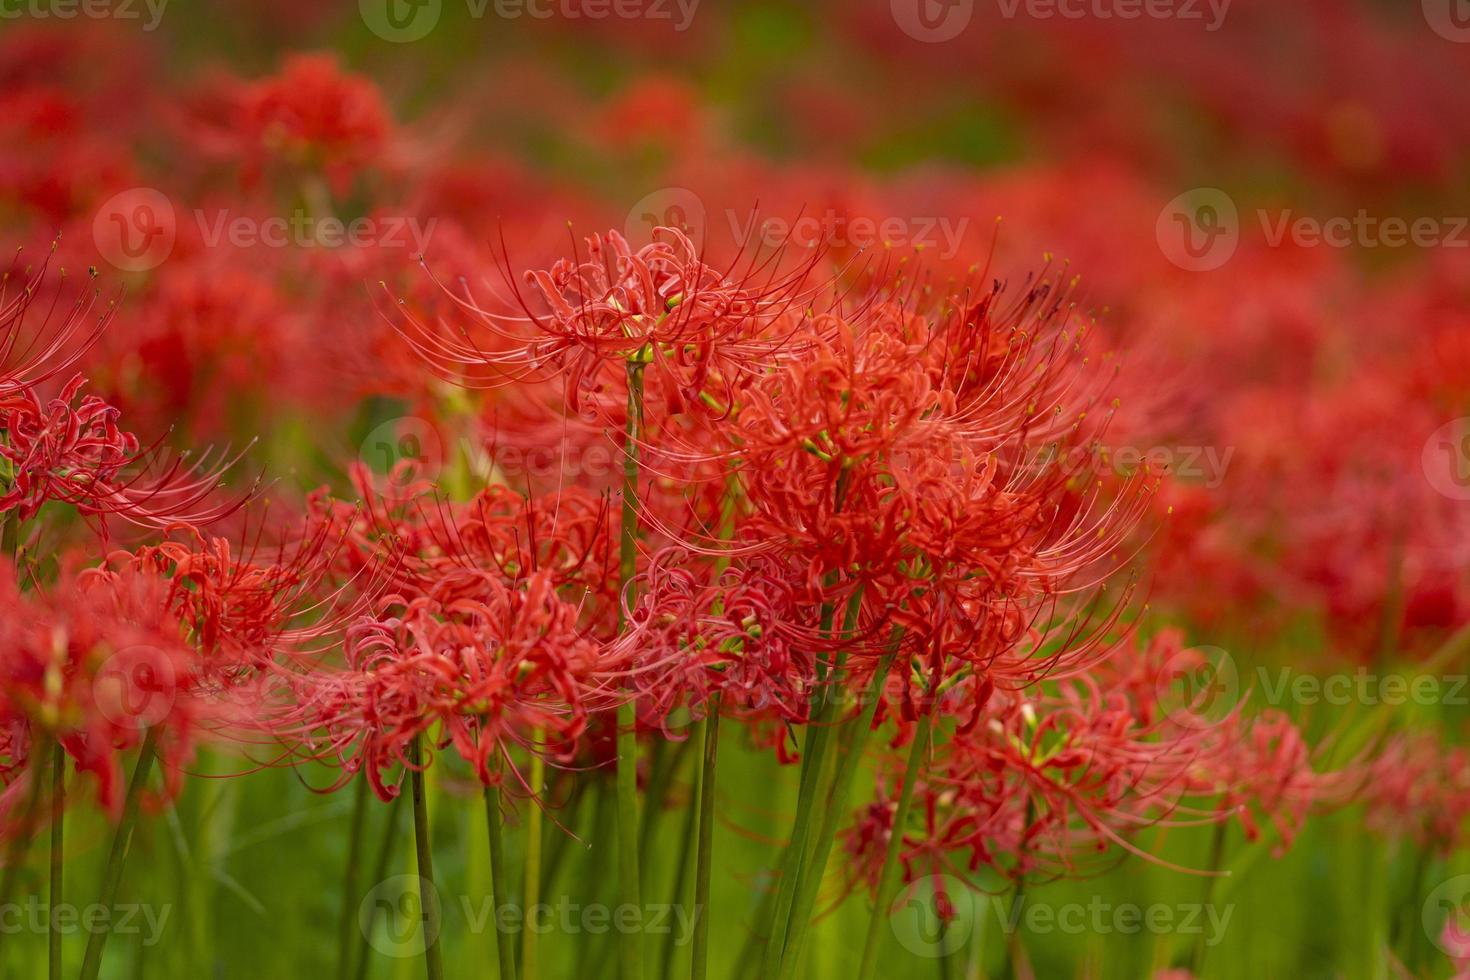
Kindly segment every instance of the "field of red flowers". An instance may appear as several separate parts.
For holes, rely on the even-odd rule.
[[[1440,978],[1470,975],[1470,12],[1462,0],[363,0],[0,0],[0,403],[0,977],[801,980],[808,978]]]

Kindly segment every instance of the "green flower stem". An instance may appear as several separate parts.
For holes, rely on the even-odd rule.
[[[358,898],[357,869],[361,859],[362,841],[369,797],[369,783],[366,773],[360,771],[355,778],[353,808],[339,919],[338,977],[342,980],[350,980],[353,953],[357,945],[353,941]]]
[[[676,837],[678,854],[672,884],[673,904],[675,909],[688,909],[693,893],[693,872],[698,833],[699,808],[698,803],[698,783],[701,763],[695,760],[691,780],[691,800],[689,805],[683,808],[683,819]],[[662,944],[662,960],[657,977],[670,978],[677,976],[678,961],[687,943],[680,942],[682,938],[671,932]],[[686,740],[685,745],[694,747],[696,756],[702,757],[703,753],[705,720],[700,720],[694,724],[690,738]],[[645,829],[649,822],[645,820]],[[649,853],[645,846],[644,853]]]
[[[827,750],[831,735],[831,708],[835,702],[824,698],[808,726],[802,761],[801,781],[791,837],[783,854],[763,961],[761,976],[775,977],[778,971],[785,942],[790,914],[808,849],[811,821],[821,776],[826,766]]]
[[[911,748],[898,801],[894,813],[883,865],[880,874],[856,980],[870,980],[875,970],[879,943],[899,868],[899,858],[918,773],[928,752],[932,730],[932,714],[925,714],[919,723]]]
[[[692,951],[691,980],[705,980],[707,973],[708,943],[710,916],[709,900],[711,877],[718,745],[720,721],[720,696],[718,692],[711,697],[706,718],[701,722],[702,748],[702,765],[698,786],[699,824],[693,913],[696,917]]]
[[[53,758],[51,797],[50,880],[48,900],[51,918],[48,924],[48,959],[50,980],[60,980],[62,971],[61,934],[55,927],[55,911],[63,900],[64,818],[64,788],[66,752],[59,741],[52,747]]]
[[[621,904],[640,909],[640,884],[637,774],[636,708],[631,699],[618,706],[617,713],[617,770],[616,774],[618,867]],[[620,574],[619,633],[625,626],[623,608],[634,603],[637,557],[639,453],[638,440],[643,411],[643,363],[635,358],[627,362],[627,416],[625,424],[624,461],[620,537]],[[622,980],[642,980],[642,935],[630,929],[619,936],[621,973]]]
[[[432,863],[432,849],[425,786],[425,773],[422,767],[422,735],[417,735],[410,746],[410,775],[414,820],[416,859],[424,931],[426,939],[425,962],[428,980],[443,980],[442,953],[439,939],[440,909],[437,895],[435,891]]]
[[[398,839],[399,812],[403,809],[399,802],[401,794],[388,804],[377,858],[372,878],[373,882],[385,880],[392,865]],[[368,951],[364,950],[362,955],[358,957],[355,975],[356,980],[366,980],[372,959]],[[368,922],[363,925],[365,938],[375,927],[379,911],[374,909]]]
[[[524,905],[528,915],[539,904],[542,872],[543,816],[540,799],[544,791],[545,773],[545,759],[536,749],[540,733],[532,742],[530,785],[534,798],[530,801],[526,824],[527,834],[524,892]],[[522,948],[521,971],[524,980],[536,980],[539,972],[539,955],[536,929],[527,929],[522,932]]]
[[[895,628],[894,650],[883,658],[865,690],[863,709],[857,717],[846,723],[850,728],[850,739],[839,756],[829,795],[826,799],[822,821],[809,867],[802,876],[791,912],[786,945],[779,972],[767,976],[779,976],[784,980],[795,976],[815,905],[817,895],[836,835],[839,822],[845,814],[855,776],[869,736],[884,682],[894,659],[901,633]]]
[[[819,702],[807,731],[807,742],[802,761],[802,777],[793,832],[782,862],[771,926],[763,959],[762,976],[774,977],[778,975],[791,926],[791,916],[815,847],[811,834],[812,817],[828,771],[828,757],[837,715],[837,703],[830,695],[830,683],[822,683]],[[843,635],[848,636],[854,631],[861,606],[862,591],[858,590],[850,597],[844,618]],[[835,683],[842,670],[845,658],[840,653],[829,671],[823,672],[818,664],[818,681]],[[831,636],[834,610],[827,605],[823,611],[821,628],[824,635]]]
[[[10,905],[20,868],[25,859],[40,801],[43,774],[41,768],[50,754],[44,750],[44,743],[38,741],[32,745],[31,768],[27,776],[29,782],[19,824],[14,829],[5,851],[3,872],[0,872],[0,907],[6,907]],[[9,948],[10,942],[0,943],[0,955]],[[0,957],[0,976],[5,975],[3,957]]]
[[[1207,911],[1212,903],[1219,871],[1223,863],[1228,825],[1226,821],[1222,820],[1215,824],[1212,835],[1207,873],[1202,886],[1201,908]],[[1203,935],[1196,939],[1191,952],[1190,971],[1196,975],[1200,975],[1207,949]]]
[[[498,924],[498,916],[501,905],[509,899],[509,892],[506,882],[506,869],[503,840],[502,795],[499,785],[493,784],[484,787],[484,801],[487,819],[491,868],[491,904],[492,924],[495,934],[500,980],[515,980],[516,974],[512,933],[501,934]]]
[[[113,909],[121,882],[127,854],[138,816],[140,799],[155,760],[158,736],[157,729],[149,729],[140,750],[126,793],[121,820],[116,828],[103,874],[98,902],[103,908]],[[97,980],[108,933],[104,928],[90,932],[80,975],[81,980]]]

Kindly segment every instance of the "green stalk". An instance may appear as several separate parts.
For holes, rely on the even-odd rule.
[[[881,924],[886,918],[899,867],[899,857],[918,773],[928,750],[932,728],[933,714],[925,714],[920,721],[911,749],[892,823],[892,827],[875,895],[875,901],[869,923],[856,980],[868,980],[873,976],[882,928]]]
[[[398,838],[398,815],[402,808],[399,802],[401,795],[389,803],[383,826],[383,831],[372,880],[383,881],[388,875]],[[357,959],[356,980],[366,980],[372,958],[366,949]],[[369,922],[364,925],[365,936],[371,934],[376,925],[378,910],[374,909],[370,914]]]
[[[50,879],[48,902],[50,914],[48,925],[48,956],[50,980],[60,980],[62,971],[61,934],[55,927],[56,910],[63,898],[64,805],[65,751],[59,740],[53,747],[54,762],[52,772]]]
[[[640,854],[650,851],[669,800],[670,791],[690,749],[698,744],[698,735],[692,735],[688,740],[672,744],[661,740],[654,744],[652,753],[653,757],[643,795],[643,819],[641,823],[639,843]],[[647,881],[641,878],[641,884],[646,885]]]
[[[896,653],[892,652],[883,658],[865,690],[865,706],[859,715],[847,723],[851,727],[851,739],[837,760],[837,768],[826,803],[812,859],[807,870],[803,873],[792,909],[786,946],[779,972],[767,976],[778,976],[784,979],[794,977],[801,957],[803,942],[808,931],[818,892],[835,838],[839,822],[843,817],[857,770],[869,736],[884,682]]]
[[[419,879],[421,908],[424,916],[423,925],[426,940],[425,961],[428,980],[443,980],[442,953],[439,942],[439,905],[435,891],[432,864],[432,850],[425,789],[425,774],[422,768],[422,734],[415,736],[410,748],[410,776],[412,791],[417,871]]]
[[[608,893],[613,884],[601,871],[603,867],[603,842],[616,839],[616,790],[598,781],[596,795],[590,816],[590,831],[588,835],[593,873],[589,875],[582,869],[581,881],[590,884],[592,900],[601,905],[608,904],[616,898]],[[608,962],[616,957],[616,951],[609,955],[606,947],[617,939],[612,929],[588,937],[577,945],[575,977],[592,977],[608,971]]]
[[[1201,898],[1202,912],[1207,913],[1212,900],[1218,877],[1217,873],[1223,861],[1226,839],[1227,823],[1223,820],[1216,823],[1213,830],[1208,869],[1209,874],[1204,879]],[[1191,954],[1190,967],[1192,973],[1199,976],[1206,953],[1206,949],[1203,933],[1196,938]]]
[[[585,847],[581,840],[570,833],[551,834],[544,848],[542,886],[543,894],[558,881],[562,868],[567,862],[570,854]],[[562,812],[566,815],[565,822],[568,828],[579,828],[586,808],[585,802],[592,780],[579,778],[571,782],[567,801],[562,806]]]
[[[17,561],[19,549],[19,520],[12,514],[9,518],[0,518],[0,553],[13,562]],[[21,578],[20,571],[17,567],[16,571],[17,581]]]
[[[62,934],[56,931],[56,906],[62,904],[62,864],[66,830],[65,818],[66,792],[66,751],[58,741],[50,753],[54,758],[51,768],[51,891],[48,899],[52,919],[47,925],[47,958],[51,969],[50,980],[62,980]]]
[[[640,884],[637,779],[636,707],[630,698],[617,707],[617,770],[616,774],[618,861],[621,904],[641,909]],[[639,458],[637,441],[643,412],[643,361],[630,358],[627,364],[627,408],[620,536],[620,572],[619,633],[624,627],[624,606],[632,604],[635,598],[634,578],[636,574],[637,552]],[[620,934],[621,980],[642,980],[642,937],[635,929]]]
[[[812,811],[825,770],[836,705],[823,686],[806,733],[796,814],[791,837],[783,854],[762,964],[762,976],[775,976],[778,971],[789,925],[790,912],[808,854]],[[830,604],[824,604],[822,612],[821,631],[826,637],[831,635],[835,611]],[[850,632],[856,613],[856,602],[848,608],[848,628]],[[818,663],[819,681],[825,678]],[[840,667],[840,661],[832,669],[833,676]]]
[[[41,768],[48,754],[44,749],[44,742],[32,744],[31,770],[28,775],[30,780],[21,820],[6,848],[4,869],[0,876],[0,907],[9,907],[14,892],[15,882],[26,853],[40,800],[43,774]],[[9,947],[5,944],[0,944],[0,951]]]
[[[698,802],[698,785],[700,764],[696,761],[691,779],[692,798],[689,806],[684,808],[683,822],[676,839],[678,854],[672,888],[675,909],[688,908],[693,892],[692,869],[694,865],[698,834],[699,807]],[[663,952],[660,972],[655,975],[664,978],[671,978],[677,975],[679,955],[681,951],[678,934],[670,930],[667,941],[663,943]],[[705,719],[696,722],[688,743],[696,747],[701,758],[703,754]]]
[[[359,772],[356,779],[348,852],[343,884],[339,929],[338,976],[343,980],[347,980],[351,975],[351,961],[355,945],[353,941],[354,921],[357,903],[357,867],[360,861],[363,835],[369,794],[369,782],[365,773]]]
[[[484,800],[487,819],[491,868],[491,903],[492,925],[495,934],[500,980],[515,980],[516,974],[512,936],[502,934],[499,928],[499,909],[509,896],[506,880],[506,871],[503,842],[503,822],[501,810],[501,792],[499,784],[484,787]]]
[[[543,792],[545,779],[545,761],[543,756],[535,750],[536,738],[532,742],[530,786],[534,797],[530,802],[527,820],[527,847],[525,864],[524,905],[527,915],[531,915],[539,903],[542,868],[542,845],[543,815],[539,798]],[[535,929],[523,930],[521,969],[524,980],[536,980],[539,970],[538,936]]]
[[[808,727],[796,812],[791,837],[783,854],[761,972],[762,976],[774,977],[778,971],[785,944],[789,918],[808,848],[812,815],[820,781],[826,765],[827,750],[831,734],[831,699],[823,699]]]
[[[126,858],[137,819],[141,794],[155,760],[158,732],[156,728],[150,728],[146,734],[126,792],[122,817],[115,832],[103,874],[98,902],[104,909],[113,909],[120,885]],[[90,932],[79,980],[97,980],[108,933],[105,928]]]
[[[1027,879],[1023,873],[1016,877],[1012,907],[1017,918],[1018,928],[1010,931],[1001,945],[1002,957],[1000,975],[1015,978],[1019,976],[1020,966],[1025,954],[1022,938]],[[1034,800],[1028,800],[1025,812],[1023,827],[1030,828],[1036,820],[1036,809]],[[1022,849],[1022,858],[1028,849],[1023,842]]]
[[[1423,935],[1413,928],[1418,921],[1418,897],[1425,894],[1425,882],[1433,854],[1428,847],[1415,848],[1416,852],[1408,890],[1402,903],[1403,912],[1390,924],[1389,948],[1398,951],[1402,962],[1411,969],[1421,965],[1420,944],[1417,940]]]
[[[703,746],[701,774],[699,780],[699,829],[693,913],[696,917],[692,951],[691,980],[705,980],[707,973],[708,942],[710,915],[709,899],[711,878],[718,743],[720,720],[720,696],[717,691],[710,700],[707,716],[702,723]]]

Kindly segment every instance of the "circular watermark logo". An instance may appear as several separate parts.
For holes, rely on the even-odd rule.
[[[358,458],[372,470],[382,475],[393,488],[402,489],[419,482],[434,482],[440,477],[446,457],[445,447],[436,427],[426,420],[416,416],[403,416],[385,421],[371,430],[361,444]]]
[[[434,884],[416,875],[398,875],[385,880],[368,892],[358,909],[358,923],[364,936],[375,951],[390,958],[409,958],[421,956],[437,939],[442,917],[440,897]]]
[[[1422,9],[1427,22],[1434,32],[1447,40],[1458,43],[1470,43],[1470,3],[1465,0],[1421,0]]]
[[[93,241],[104,259],[120,270],[128,272],[141,272],[153,269],[166,260],[174,247],[177,231],[175,211],[171,202],[164,194],[152,188],[138,187],[114,195],[98,209],[93,222]]]
[[[1463,417],[1447,423],[1436,430],[1424,444],[1421,456],[1422,468],[1427,481],[1437,492],[1453,500],[1470,500],[1470,417]]]
[[[625,238],[636,248],[651,243],[655,228],[672,227],[683,231],[699,247],[704,243],[707,226],[707,211],[701,198],[692,191],[681,187],[669,187],[656,190],[644,196],[629,210],[623,229]]]
[[[954,39],[968,27],[974,14],[974,0],[890,0],[891,13],[896,23],[903,32],[918,41],[932,43],[940,43]]]
[[[119,650],[108,657],[98,669],[93,682],[93,698],[100,714],[119,728],[147,729],[163,721],[173,708],[177,697],[177,675],[165,652],[149,646],[131,646]]]
[[[1218,188],[1200,187],[1176,196],[1161,211],[1156,223],[1156,240],[1163,254],[1170,262],[1188,271],[1209,271],[1220,268],[1233,256],[1239,244],[1240,228],[1238,209],[1230,196]]]
[[[442,0],[359,0],[359,11],[365,25],[379,38],[394,43],[407,43],[420,40],[433,30],[440,18],[442,10]]]
[[[1166,661],[1156,681],[1158,703],[1165,715],[1176,724],[1188,728],[1207,728],[1219,723],[1234,710],[1240,696],[1240,678],[1232,657],[1223,649],[1211,646],[1198,646],[1178,651]]]
[[[895,937],[904,948],[916,956],[933,959],[947,956],[960,949],[969,941],[975,922],[974,898],[969,886],[955,876],[941,874],[922,877],[908,884],[895,898],[888,910],[890,925]]]
[[[1453,877],[1442,883],[1429,894],[1421,909],[1423,927],[1431,942],[1445,954],[1456,960],[1470,958],[1470,874]]]

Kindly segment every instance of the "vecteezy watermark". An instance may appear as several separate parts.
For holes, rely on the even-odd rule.
[[[370,890],[359,905],[358,920],[362,933],[374,950],[383,955],[395,958],[418,957],[438,939],[442,921],[442,902],[433,883],[416,875],[397,875],[382,881]]]
[[[1037,450],[1032,460],[1033,466],[1042,469],[1056,466],[1068,473],[1109,473],[1126,478],[1142,472],[1170,475],[1214,490],[1223,484],[1236,450],[1234,446],[1172,445],[1135,446],[1095,444],[1063,447],[1052,445]]]
[[[1293,209],[1256,208],[1253,213],[1263,242],[1271,249],[1289,244],[1299,248],[1470,248],[1470,216],[1423,216],[1411,217],[1375,215],[1362,208],[1352,215],[1317,216],[1300,214]],[[1156,223],[1156,238],[1161,251],[1173,264],[1190,271],[1211,271],[1224,265],[1234,256],[1243,235],[1241,214],[1234,199],[1218,188],[1202,187],[1182,193],[1163,206]]]
[[[1215,726],[1234,710],[1240,699],[1240,677],[1233,659],[1227,651],[1214,646],[1198,646],[1178,651],[1166,661],[1156,681],[1156,694],[1161,710],[1176,724],[1186,728],[1201,729]]]
[[[675,228],[686,234],[697,247],[702,247],[706,240],[708,225],[706,208],[701,198],[691,190],[681,187],[664,187],[646,194],[630,208],[624,223],[623,235],[635,248],[645,246],[653,240],[653,232],[660,227]]]
[[[359,13],[364,23],[372,33],[384,40],[395,43],[405,43],[421,40],[431,32],[438,23],[442,13],[442,0],[359,0]]]
[[[115,194],[98,209],[93,222],[93,240],[100,254],[115,267],[125,272],[143,272],[156,267],[168,258],[175,244],[177,228],[173,205],[164,194],[150,187],[138,187]]]
[[[624,454],[611,444],[594,444],[588,446],[566,445],[553,447],[541,446],[504,446],[482,447],[483,461],[504,477],[530,477],[540,479],[548,479],[563,475],[572,479],[583,476],[594,478],[606,477],[623,471]],[[474,453],[469,440],[464,440],[463,445],[472,452],[469,458],[480,458],[480,453]]]
[[[332,216],[317,217],[299,209],[289,215],[260,217],[234,214],[227,209],[211,211],[196,208],[192,213],[203,246],[215,249],[223,244],[238,248],[356,248],[371,247],[411,249],[416,255],[425,252],[439,219],[405,215],[375,216],[345,220]],[[122,192],[105,201],[93,217],[93,240],[103,258],[122,271],[146,272],[162,264],[170,256],[177,240],[178,216],[169,197],[151,187],[137,187]]]
[[[593,441],[587,444],[521,445],[478,440],[466,435],[448,439],[432,421],[418,416],[401,416],[381,422],[365,435],[358,448],[358,461],[399,490],[416,483],[438,481],[451,458],[464,463],[475,478],[520,481],[527,477],[538,480],[585,477],[595,479],[621,474],[624,458],[622,449],[610,441]]]
[[[564,935],[643,934],[669,937],[676,947],[691,943],[700,912],[700,907],[666,903],[609,905],[600,903],[584,903],[563,894],[528,906],[512,903],[494,904],[489,897],[461,895],[447,902],[437,887],[415,875],[399,875],[386,879],[369,891],[358,907],[358,923],[367,941],[379,954],[394,958],[417,957],[436,940],[445,917],[457,916],[456,932],[480,935],[493,930],[503,935],[524,932]]]
[[[120,728],[147,729],[164,720],[173,708],[177,697],[177,672],[167,654],[158,648],[145,645],[135,645],[120,649],[108,657],[95,674],[92,686],[93,696],[100,714]]]
[[[977,895],[962,881],[951,875],[930,875],[916,880],[903,889],[889,908],[890,926],[900,945],[916,956],[933,959],[948,956],[967,945],[984,915],[992,913],[1002,932],[1008,936],[1023,932],[1035,935],[1125,935],[1140,934],[1199,936],[1210,948],[1223,941],[1234,911],[1234,904],[1188,903],[1117,903],[1095,894],[1086,901],[1050,902],[1032,895]]]
[[[361,441],[358,458],[371,471],[378,474],[394,488],[400,490],[421,482],[433,483],[439,478],[447,459],[446,448],[437,428],[427,420],[416,416],[402,416],[379,423]]]
[[[1146,19],[1188,22],[1200,21],[1207,32],[1219,31],[1228,13],[1232,0],[994,0],[1005,19],[1026,18],[1040,20],[1062,19],[1075,20],[1090,19],[1103,21],[1116,20],[1124,21]]]
[[[1430,892],[1421,908],[1421,921],[1426,934],[1433,944],[1442,952],[1454,959],[1470,958],[1470,875],[1458,875],[1443,882]]]
[[[1290,702],[1301,705],[1327,704],[1337,706],[1353,704],[1399,706],[1407,704],[1463,706],[1470,703],[1470,675],[1431,675],[1377,674],[1360,667],[1356,672],[1321,675],[1297,673],[1287,666],[1271,670],[1263,666],[1257,668],[1259,684],[1256,689],[1272,706]]]
[[[141,946],[150,947],[160,942],[172,912],[172,904],[125,903],[106,905],[96,903],[80,906],[68,903],[54,905],[36,896],[30,896],[23,901],[0,904],[0,935],[14,935],[23,933],[72,935],[79,934],[107,934],[140,936]]]
[[[895,22],[906,34],[921,42],[938,43],[957,38],[968,26],[974,14],[975,0],[890,0],[890,9]]]
[[[1146,19],[1201,23],[1206,31],[1213,32],[1221,29],[1233,0],[984,0],[994,4],[1001,17],[1007,19],[1128,21]],[[954,39],[967,29],[975,14],[976,0],[890,0],[890,8],[894,21],[904,33],[919,41],[937,43]]]
[[[0,0],[0,20],[15,20],[24,18],[40,20],[71,20],[79,18],[99,20],[143,21],[142,30],[151,32],[159,26],[169,0]]]
[[[960,253],[969,223],[968,217],[913,216],[853,214],[829,208],[825,211],[799,215],[793,218],[763,217],[756,213],[727,209],[725,216],[732,241],[738,243],[757,242],[771,248],[791,246],[840,250],[891,247],[933,249],[940,259],[952,259]]]
[[[759,211],[728,208],[712,219],[701,197],[686,187],[664,187],[644,195],[627,212],[622,233],[635,248],[648,245],[659,227],[676,228],[688,236],[697,248],[704,250],[714,235],[735,248],[761,246],[773,249],[788,247],[845,250],[892,246],[932,250],[945,260],[960,254],[971,219],[963,217],[853,213],[832,208],[788,217],[763,215]]]
[[[1428,24],[1434,32],[1449,41],[1460,43],[1470,43],[1470,3],[1465,0],[1421,0],[1422,11]]]
[[[478,21],[489,15],[506,20],[526,18],[541,20],[555,18],[571,21],[641,20],[669,22],[676,32],[688,31],[696,14],[700,0],[464,0],[468,16]],[[437,26],[443,12],[444,0],[359,0],[359,11],[364,23],[375,35],[389,42],[403,43],[421,40]]]
[[[1324,218],[1296,214],[1290,208],[1274,213],[1265,208],[1257,211],[1266,243],[1274,249],[1286,241],[1303,248],[1324,246],[1335,248],[1401,248],[1410,246],[1420,248],[1470,248],[1470,217],[1419,217],[1411,219],[1394,216],[1376,216],[1361,208],[1354,216],[1342,215]]]
[[[1421,456],[1423,472],[1431,487],[1447,498],[1459,501],[1470,501],[1470,415],[1446,423],[1435,431],[1425,442]]]
[[[1156,239],[1163,255],[1176,265],[1189,271],[1209,271],[1222,267],[1234,254],[1239,244],[1239,214],[1233,199],[1221,189],[1202,187],[1181,193],[1165,205],[1156,221]]]
[[[424,253],[438,221],[436,217],[422,221],[415,216],[361,217],[345,221],[334,216],[317,217],[299,209],[290,215],[261,218],[232,214],[228,209],[211,212],[197,209],[193,212],[205,247],[216,248],[223,242],[237,248],[267,247],[272,248],[298,247],[303,248],[379,247],[412,249],[415,254]]]

